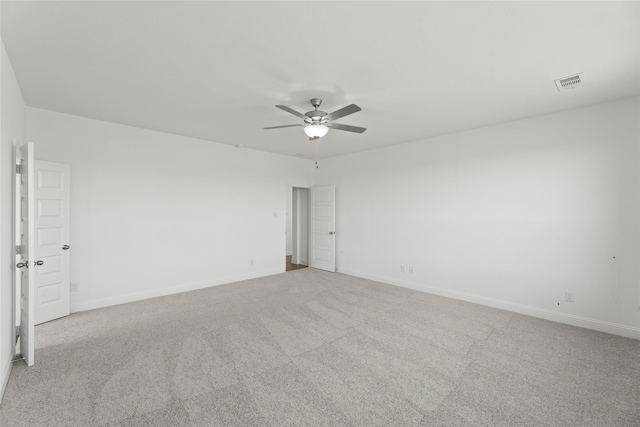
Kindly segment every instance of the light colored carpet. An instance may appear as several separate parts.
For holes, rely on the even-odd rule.
[[[36,365],[28,369],[22,362],[15,365],[0,409],[1,426],[300,426],[623,426],[640,426],[640,341],[605,334],[348,276],[308,268],[279,275],[76,314],[36,327]]]

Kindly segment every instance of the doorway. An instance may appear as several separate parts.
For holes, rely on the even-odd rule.
[[[309,202],[309,189],[300,187],[286,186],[286,240],[285,271],[291,271],[308,267],[308,246]]]

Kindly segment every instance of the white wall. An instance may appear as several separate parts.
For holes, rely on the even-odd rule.
[[[293,219],[294,237],[292,263],[297,264],[308,265],[308,236],[309,232],[308,225],[308,219],[309,211],[308,206],[309,200],[308,198],[309,188],[293,188]]]
[[[267,153],[42,110],[27,107],[27,138],[35,144],[36,159],[69,164],[71,169],[71,281],[79,283],[79,291],[71,294],[71,310],[77,311],[154,296],[283,272],[285,197],[283,189],[289,182],[313,183],[313,165],[311,161]]]
[[[298,196],[298,223],[299,263],[303,265],[308,265],[309,261],[308,259],[309,233],[309,189],[307,188],[297,188]]]
[[[292,228],[293,224],[292,210],[292,206],[293,200],[292,201],[293,191],[293,186],[287,186],[286,189],[286,255],[288,256],[292,255],[293,251],[293,232]]]
[[[424,140],[320,161],[315,185],[337,184],[337,266],[341,272],[455,297],[546,318],[628,336],[640,338],[639,263],[639,188],[640,98],[633,98]],[[575,303],[564,303],[565,290],[575,291]],[[400,265],[413,266],[414,274],[400,272]]]
[[[25,142],[25,104],[11,64],[5,50],[4,43],[1,47],[0,72],[0,96],[1,100],[0,107],[0,211],[0,400],[9,376],[14,349],[14,318],[13,314],[15,249],[13,231],[13,191],[15,178],[14,139],[18,142]]]

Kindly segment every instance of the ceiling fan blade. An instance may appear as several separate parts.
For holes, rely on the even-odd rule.
[[[300,118],[305,119],[308,117],[297,111],[292,109],[289,107],[282,105],[276,105],[276,107],[281,109],[294,115]]]
[[[327,124],[327,126],[332,129],[340,130],[359,133],[363,133],[366,129],[366,128],[347,125],[340,124],[336,123],[331,123]]]
[[[343,108],[333,112],[333,113],[328,114],[327,118],[331,121],[331,120],[335,120],[348,115],[361,111],[361,108],[354,104],[352,104]]]
[[[289,125],[285,125],[269,127],[265,127],[264,129],[273,129],[280,128],[295,127],[304,126],[301,124],[293,124]]]

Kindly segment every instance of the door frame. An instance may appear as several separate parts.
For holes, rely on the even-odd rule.
[[[287,193],[289,186],[293,189],[297,188],[310,190],[313,186],[308,184],[304,185],[289,184],[285,184],[284,187],[283,197],[284,199],[284,205],[283,213],[284,211],[283,220],[283,226],[285,231],[283,240],[282,249],[282,259],[286,260],[287,254],[286,246],[287,244],[287,235],[286,237],[287,221],[286,215],[287,209]],[[307,240],[309,243],[310,230],[309,226],[309,222],[307,221]],[[282,269],[286,271],[286,265]],[[293,209],[292,212],[293,215]]]
[[[34,241],[35,223],[35,143],[27,141],[16,147],[15,156],[15,164],[20,166],[20,172],[16,166],[15,177],[16,182],[15,191],[17,192],[13,209],[16,220],[14,224],[14,235],[16,244],[22,245],[20,252],[16,251],[14,278],[15,289],[19,299],[15,301],[14,312],[18,312],[20,317],[19,322],[15,319],[16,323],[14,327],[19,325],[20,353],[27,366],[32,366],[35,361],[35,323],[35,245]],[[32,268],[18,267],[17,261],[30,263]],[[27,242],[24,241],[23,226],[26,226]],[[26,199],[23,204],[24,190],[24,185],[26,185]],[[22,221],[25,217],[25,207],[26,209],[26,221]],[[25,179],[26,184],[22,185]]]

